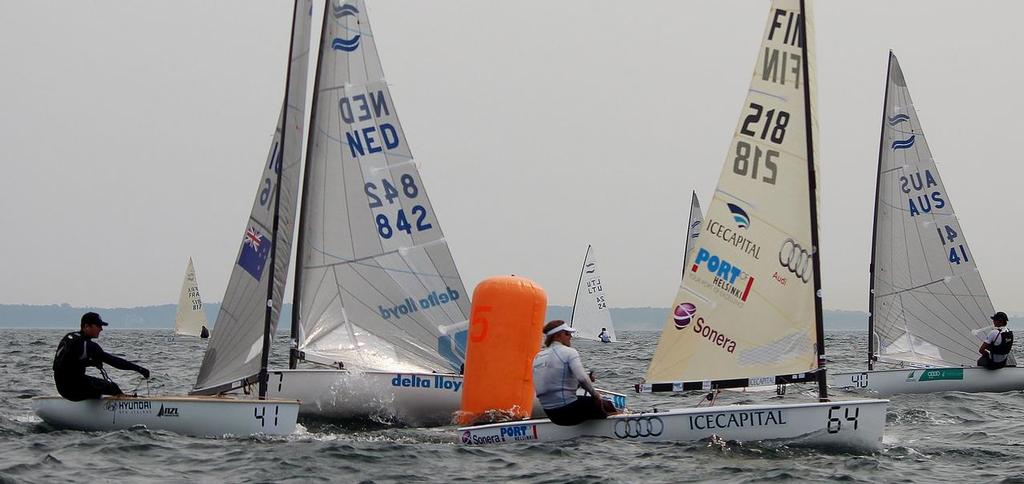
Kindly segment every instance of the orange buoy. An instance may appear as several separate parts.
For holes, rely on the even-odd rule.
[[[540,336],[547,304],[545,291],[529,279],[516,276],[498,276],[486,279],[477,285],[473,293],[460,413],[458,419],[460,424],[471,424],[486,412],[494,410],[506,411],[517,417],[526,418],[530,416],[535,396],[532,379],[532,364],[540,346]]]

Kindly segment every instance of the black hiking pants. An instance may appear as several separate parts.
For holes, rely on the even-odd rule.
[[[123,393],[116,383],[87,375],[69,380],[60,380],[56,382],[58,393],[64,398],[70,401],[80,401],[88,399],[97,399],[104,395],[119,395]]]

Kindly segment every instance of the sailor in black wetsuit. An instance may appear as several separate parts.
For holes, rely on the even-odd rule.
[[[116,383],[107,379],[101,379],[86,375],[86,367],[97,367],[106,376],[103,366],[103,362],[119,369],[139,372],[143,377],[148,379],[150,375],[149,370],[133,363],[105,352],[93,339],[98,337],[104,326],[108,325],[97,313],[89,312],[82,315],[80,331],[69,333],[63,337],[58,345],[53,362],[54,378],[58,393],[67,400],[74,401],[99,398],[103,395],[119,395],[123,393]]]

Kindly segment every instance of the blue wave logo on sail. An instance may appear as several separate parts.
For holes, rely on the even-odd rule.
[[[733,218],[739,228],[746,229],[750,224],[750,220],[748,214],[740,207],[736,205],[731,203],[727,203],[727,207],[733,215]]]
[[[903,149],[907,149],[913,146],[915,142],[915,135],[911,135],[909,139],[903,140],[893,140],[891,147],[894,150]]]
[[[888,124],[891,126],[895,126],[905,121],[909,121],[910,117],[905,114],[898,114],[888,118]]]
[[[359,46],[362,35],[358,34],[352,38],[348,39],[337,37],[333,39],[331,45],[334,50],[340,50],[346,52],[350,52],[355,51]],[[332,6],[333,16],[337,19],[341,19],[348,16],[358,18],[359,11],[354,5],[348,4],[343,5],[336,5]]]
[[[358,17],[359,12],[358,8],[354,5],[350,4],[340,4],[336,5],[332,5],[333,16],[336,18],[341,18],[347,16],[351,16]]]

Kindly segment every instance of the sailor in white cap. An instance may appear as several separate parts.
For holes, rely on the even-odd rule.
[[[586,420],[601,419],[616,412],[612,404],[602,399],[591,384],[591,378],[583,367],[578,351],[570,347],[572,335],[576,330],[560,319],[548,322],[544,327],[545,347],[535,357],[533,365],[533,380],[536,393],[545,413],[554,424],[561,425],[575,425]],[[577,396],[577,389],[582,387],[589,395]]]

